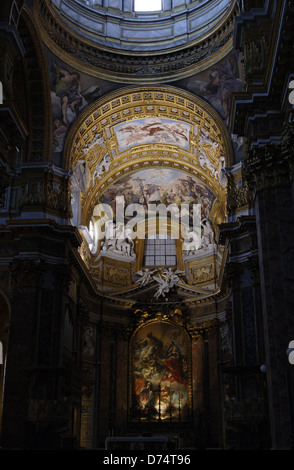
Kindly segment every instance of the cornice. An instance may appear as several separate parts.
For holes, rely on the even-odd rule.
[[[122,83],[130,83],[130,78],[133,83],[145,81],[147,83],[156,83],[163,80],[174,81],[205,69],[225,57],[233,49],[233,39],[234,21],[237,14],[237,6],[231,9],[229,14],[224,22],[220,23],[211,36],[202,36],[194,43],[165,51],[150,51],[146,52],[130,51],[122,51],[102,45],[83,37],[64,23],[49,6],[45,0],[35,3],[34,12],[35,20],[39,27],[42,39],[48,48],[57,55],[62,54],[70,65],[92,75]]]
[[[294,123],[290,122],[284,125],[281,143],[277,145],[266,145],[262,147],[254,147],[248,151],[248,156],[244,162],[243,174],[248,183],[249,190],[251,191],[253,198],[260,191],[279,187],[283,187],[292,185],[294,177],[293,139],[294,131]]]

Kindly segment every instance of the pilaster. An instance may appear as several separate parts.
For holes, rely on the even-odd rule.
[[[258,247],[263,320],[265,348],[265,358],[267,370],[268,397],[271,423],[272,443],[273,448],[284,449],[293,447],[293,424],[290,411],[293,400],[293,395],[291,391],[293,384],[293,372],[287,358],[286,352],[289,343],[294,337],[294,321],[293,317],[294,303],[293,297],[294,285],[293,265],[294,261],[294,212],[293,189],[293,122],[288,122],[285,127],[280,145],[259,147],[251,150],[245,163],[244,174],[247,180],[255,202]]]

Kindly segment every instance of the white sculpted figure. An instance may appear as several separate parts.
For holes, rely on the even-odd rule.
[[[170,285],[169,280],[164,278],[160,275],[158,276],[154,276],[154,280],[158,283],[158,287],[156,292],[155,292],[154,296],[157,300],[160,296],[164,296],[164,294],[168,293],[170,289]]]
[[[158,287],[156,293],[155,291],[154,297],[158,299],[160,296],[164,296],[164,294],[166,294],[181,280],[179,276],[177,275],[180,273],[184,273],[184,271],[176,270],[175,272],[171,269],[173,268],[163,269],[162,274],[157,275],[152,278],[158,283]]]
[[[116,245],[116,241],[115,236],[116,236],[115,225],[112,219],[105,221],[105,240],[102,242],[101,247],[102,251],[112,251],[114,250]]]
[[[189,231],[185,233],[185,238],[182,245],[183,249],[185,255],[192,254],[193,254],[200,248],[201,244],[201,235],[192,230]]]
[[[210,161],[207,156],[205,152],[201,147],[199,150],[199,161],[202,168],[205,169],[206,166],[206,168],[214,177],[218,178],[218,173],[214,166]]]
[[[70,178],[71,182],[73,188],[76,188],[82,192],[84,192],[86,189],[88,182],[88,169],[86,161],[84,159],[80,159],[76,164],[74,169]]]
[[[211,221],[208,219],[202,219],[201,225],[202,225],[203,230],[203,234],[202,238],[203,242],[203,246],[206,247],[215,243],[214,232]]]
[[[120,252],[124,253],[129,256],[133,256],[134,258],[134,243],[132,237],[132,230],[130,227],[126,227],[122,224],[120,224],[117,228],[117,240],[116,247]]]
[[[123,254],[128,256],[135,257],[134,247],[134,243],[132,237],[132,229],[128,227],[124,227],[124,224],[118,224],[117,228],[111,218],[105,224],[105,239],[101,245],[101,251],[108,251],[113,253],[119,255]]]
[[[184,274],[185,272],[186,271],[177,270],[174,272],[172,268],[168,268],[163,270],[163,277],[169,280],[169,287],[171,288],[180,282],[181,280],[178,274]]]
[[[156,270],[152,270],[152,271],[147,268],[146,269],[139,271],[136,274],[142,277],[136,282],[141,286],[139,287],[142,287],[148,284],[152,279],[152,273],[153,275]]]
[[[218,147],[218,143],[212,139],[209,135],[209,132],[203,128],[201,128],[200,131],[199,139],[199,143],[201,146],[204,145],[210,146],[211,148],[215,149]]]
[[[104,172],[107,172],[109,169],[111,161],[110,157],[108,153],[106,153],[103,158],[96,166],[93,173],[92,178],[92,185],[94,185],[96,177],[97,178],[101,178]]]
[[[96,145],[105,146],[105,142],[104,139],[101,134],[97,133],[96,132],[94,139],[93,137],[92,141],[86,144],[83,150],[84,154],[88,153],[88,151],[94,147]]]

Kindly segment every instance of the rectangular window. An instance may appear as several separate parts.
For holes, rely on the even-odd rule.
[[[175,240],[171,237],[167,235],[161,236],[163,235],[158,234],[145,239],[144,266],[176,266],[177,262],[176,255],[176,251]]]
[[[161,0],[134,0],[134,11],[137,12],[148,12],[161,11],[162,7],[161,2],[163,1]]]

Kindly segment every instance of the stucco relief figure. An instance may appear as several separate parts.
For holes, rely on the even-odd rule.
[[[105,141],[103,137],[100,133],[96,133],[94,137],[91,142],[88,142],[85,146],[83,150],[84,154],[87,154],[89,150],[90,150],[95,146],[97,145],[105,147]]]
[[[168,268],[163,270],[163,275],[167,278],[169,279],[170,285],[172,287],[177,284],[181,280],[179,276],[179,274],[183,274],[186,272],[184,271],[177,270],[175,271],[174,272],[172,268]]]
[[[185,238],[182,245],[183,251],[185,255],[194,254],[200,248],[201,244],[201,235],[192,230],[189,231],[185,233]]]
[[[215,237],[214,232],[211,221],[208,219],[203,219],[201,223],[203,229],[202,242],[201,246],[206,247],[208,247],[215,244]]]
[[[104,173],[108,171],[111,163],[111,161],[110,157],[108,153],[106,153],[103,158],[96,166],[93,173],[92,178],[92,185],[94,186],[96,177],[97,179],[101,178],[103,174]]]
[[[119,251],[128,255],[129,256],[134,256],[134,242],[132,238],[132,229],[129,227],[125,227],[122,223],[117,229],[117,236],[116,247]]]
[[[206,145],[204,146],[208,146],[214,149],[217,149],[219,144],[215,141],[209,136],[209,132],[202,127],[200,128],[199,139],[199,145],[201,146]]]
[[[158,285],[157,290],[154,295],[154,296],[157,300],[160,296],[163,296],[169,292],[170,288],[169,281],[161,276],[161,275],[157,276],[154,276],[154,280],[156,281]]]
[[[207,250],[211,246],[215,244],[215,237],[214,232],[211,221],[205,217],[201,222],[202,234],[197,233],[191,229],[190,231],[184,233],[184,240],[182,246],[183,251],[184,255],[188,255],[195,254],[198,250],[202,249]]]
[[[171,268],[163,270],[162,274],[157,275],[159,276],[154,276],[153,279],[157,282],[158,286],[157,285],[157,290],[154,295],[154,296],[157,300],[160,296],[163,296],[169,292],[175,285],[177,285],[180,280],[178,273],[182,272],[183,271],[179,271],[173,272]]]
[[[105,222],[105,238],[103,242],[101,243],[101,247],[102,251],[110,251],[114,250],[116,241],[115,238],[115,225],[113,221],[109,220]]]
[[[79,159],[72,173],[70,180],[73,187],[79,189],[83,193],[86,189],[88,182],[88,169],[86,161],[83,159]]]
[[[223,156],[221,156],[219,160],[219,179],[221,185],[226,186],[227,180],[225,164],[225,157]]]
[[[105,224],[105,238],[101,245],[101,250],[104,252],[111,252],[112,254],[125,255],[130,257],[135,258],[134,247],[134,243],[132,239],[132,230],[120,224],[116,227],[115,223],[111,220],[108,220]]]
[[[138,271],[136,274],[142,277],[136,282],[141,286],[139,287],[142,287],[150,283],[152,279],[152,275],[157,271],[155,270],[149,270],[147,267],[146,269]]]
[[[199,154],[198,156],[201,167],[205,170],[208,170],[211,174],[211,175],[217,179],[219,175],[218,172],[207,156],[205,150],[201,148],[199,150]]]

